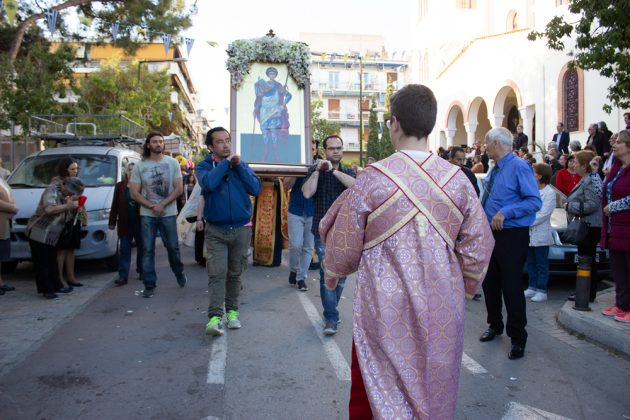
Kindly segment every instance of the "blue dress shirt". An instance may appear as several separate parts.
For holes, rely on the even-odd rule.
[[[528,227],[535,221],[536,212],[540,210],[542,202],[532,168],[525,160],[517,157],[513,153],[509,153],[497,161],[495,166],[483,181],[486,191],[495,171],[494,177],[489,194],[483,206],[489,222],[499,210],[505,217],[503,228]]]

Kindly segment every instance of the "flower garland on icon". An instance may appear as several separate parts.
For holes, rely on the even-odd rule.
[[[243,40],[237,40],[228,45],[227,51],[228,57],[226,65],[231,75],[231,84],[233,89],[238,90],[242,83],[245,76],[249,73],[251,62],[278,63],[286,63],[289,74],[294,80],[300,89],[304,89],[309,80],[310,52],[309,47],[304,43],[285,40],[277,37],[271,33],[263,37]]]

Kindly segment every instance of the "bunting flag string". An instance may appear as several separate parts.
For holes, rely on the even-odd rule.
[[[172,39],[172,34],[162,33],[162,38],[164,47],[165,55],[168,55],[170,48],[171,41]]]
[[[187,54],[189,57],[195,40],[193,38],[189,38],[185,37],[184,40],[187,50]]]
[[[330,63],[332,66],[334,59],[335,61],[336,55],[336,53],[331,53]]]
[[[48,9],[43,13],[45,14],[45,18],[48,26],[49,31],[53,36],[56,31],[57,23],[57,21],[59,16],[59,12],[56,10],[52,9]]]
[[[112,38],[114,42],[116,41],[119,30],[120,25],[117,22],[112,24],[111,29]]]

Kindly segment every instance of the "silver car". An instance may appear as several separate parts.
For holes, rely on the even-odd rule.
[[[561,192],[551,185],[556,194],[556,207],[553,212],[551,218],[551,225],[553,229],[553,236],[554,244],[550,246],[549,253],[549,274],[558,276],[567,275],[575,276],[577,265],[577,247],[572,244],[564,244],[561,239],[563,234],[567,227],[567,214],[564,206],[568,198]],[[597,266],[599,275],[606,275],[610,273],[610,265],[609,261],[608,250],[601,250],[598,246],[596,257]],[[485,174],[476,174],[480,190],[483,197]]]
[[[115,186],[122,178],[128,163],[139,161],[141,157],[137,152],[122,146],[72,146],[47,149],[30,155],[20,163],[9,178],[8,182],[13,190],[19,211],[14,218],[11,231],[11,260],[2,263],[3,272],[11,272],[19,262],[31,259],[29,244],[25,234],[26,224],[38,206],[42,193],[56,174],[57,163],[63,157],[70,156],[79,163],[79,176],[86,186],[84,194],[87,198],[85,205],[88,215],[88,224],[82,230],[81,248],[75,251],[76,259],[95,259],[104,260],[110,270],[117,269],[118,251],[118,237],[116,232],[108,229],[108,223]]]

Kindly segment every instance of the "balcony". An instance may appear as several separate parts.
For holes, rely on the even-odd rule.
[[[327,119],[334,122],[338,122],[343,124],[354,125],[359,125],[359,113],[355,111],[356,112],[332,111],[327,112]],[[364,123],[367,123],[369,116],[369,111],[363,111],[363,119]]]
[[[316,93],[321,91],[324,96],[359,96],[360,88],[359,83],[337,83],[336,84],[322,83],[317,83]],[[386,83],[369,83],[363,85],[363,94],[386,92],[387,87]],[[394,90],[398,89],[395,81],[393,84]]]

